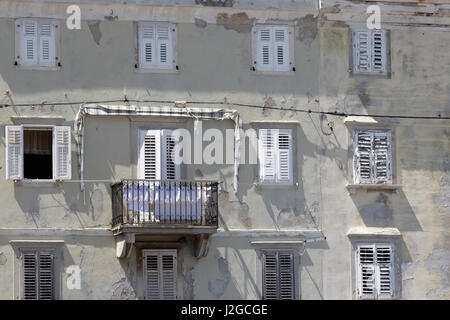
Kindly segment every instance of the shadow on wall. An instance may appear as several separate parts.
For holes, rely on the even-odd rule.
[[[397,228],[400,232],[423,231],[421,226],[410,204],[403,191],[399,190],[395,193],[390,191],[383,192],[375,191],[364,191],[360,191],[350,195],[366,227],[381,227],[379,228],[390,227]]]

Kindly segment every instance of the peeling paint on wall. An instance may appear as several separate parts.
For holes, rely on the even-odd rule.
[[[213,280],[209,280],[208,283],[208,289],[216,298],[220,298],[224,293],[226,289],[231,278],[231,273],[230,275],[229,267],[227,262],[224,258],[220,257],[218,260],[219,277]]]
[[[235,0],[195,0],[195,4],[198,4],[203,6],[220,7],[232,7],[234,3]]]
[[[309,45],[310,45],[312,41],[316,38],[318,31],[317,20],[318,18],[313,16],[312,14],[309,14],[305,16],[305,17],[297,19],[298,29],[297,39]]]
[[[222,218],[226,220],[226,224],[232,226],[237,223],[241,226],[250,229],[252,226],[252,222],[249,213],[249,206],[245,202],[235,201],[229,201],[229,193],[225,191],[221,191],[218,197],[219,207],[219,212]]]
[[[197,27],[204,28],[207,26],[207,22],[205,20],[197,18],[195,18],[195,24]]]
[[[249,18],[246,12],[236,13],[230,16],[226,13],[218,13],[216,17],[216,21],[217,25],[222,25],[225,29],[232,30],[242,33],[241,32],[247,33],[251,31],[255,20],[255,18]]]
[[[189,268],[183,275],[183,299],[188,300],[193,300],[194,298],[194,280],[193,276],[194,268]]]
[[[136,295],[134,291],[134,290],[129,282],[126,278],[121,278],[120,280],[114,283],[113,284],[113,294],[111,298],[113,300],[134,300],[136,299]]]
[[[373,227],[387,227],[392,226],[392,214],[393,216],[392,202],[390,198],[384,194],[380,193],[374,203],[367,205],[362,206],[360,209],[361,216],[364,221],[366,225]]]
[[[7,259],[4,253],[2,252],[0,252],[0,265],[5,265],[7,261]]]
[[[100,30],[100,21],[88,21],[88,26],[94,41],[97,45],[100,45],[101,35],[102,37]]]

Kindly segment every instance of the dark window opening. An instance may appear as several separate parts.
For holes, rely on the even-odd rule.
[[[24,129],[24,179],[53,179],[52,152],[52,129],[48,128],[42,129]]]

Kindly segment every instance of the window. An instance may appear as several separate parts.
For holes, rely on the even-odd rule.
[[[357,254],[357,273],[358,293],[359,297],[373,298],[392,297],[393,295],[394,274],[393,269],[393,246],[390,244],[365,244],[363,245],[358,245]]]
[[[57,66],[58,59],[56,47],[57,43],[56,39],[57,29],[58,26],[55,20],[43,19],[20,19],[16,21],[16,59],[17,64],[23,67],[51,68]]]
[[[263,184],[293,184],[292,155],[292,129],[259,129],[259,150],[258,154],[259,162],[259,181]]]
[[[389,183],[392,181],[391,166],[391,131],[385,131],[355,130],[354,135],[354,172],[355,182],[359,184],[366,184]]]
[[[263,251],[263,299],[270,300],[281,300],[285,299],[292,300],[295,298],[294,270],[294,259],[292,251]]]
[[[143,250],[143,255],[144,263],[143,261],[144,298],[150,300],[175,300],[177,296],[176,294],[177,268],[177,254],[175,249],[171,250]]]
[[[167,180],[180,179],[180,165],[175,163],[174,151],[177,138],[172,130],[166,129],[160,130],[140,130],[138,165],[138,175],[139,179],[161,180]]]
[[[176,35],[176,24],[162,23],[140,22],[138,26],[139,52],[139,68],[144,69],[161,69],[172,70],[177,68],[175,49]]]
[[[70,127],[62,126],[34,126],[19,125],[15,126],[6,126],[6,178],[16,180],[71,180],[71,146]]]
[[[21,262],[22,266],[21,271],[21,298],[27,300],[50,300],[55,299],[54,258],[54,251],[50,250],[44,250],[40,251],[32,250],[23,250],[21,253]]]
[[[285,72],[294,70],[292,45],[293,41],[293,28],[289,26],[277,25],[257,25],[254,30],[255,43],[254,54],[254,68],[258,71],[266,71]]]
[[[386,73],[387,69],[387,56],[386,31],[374,29],[363,29],[361,30],[355,30],[352,32],[353,42],[353,71],[356,73]]]

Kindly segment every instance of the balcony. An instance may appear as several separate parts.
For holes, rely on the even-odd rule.
[[[137,234],[210,234],[216,231],[218,226],[218,182],[208,181],[153,180],[146,180],[126,179],[112,185],[112,229],[115,235],[130,232]]]

